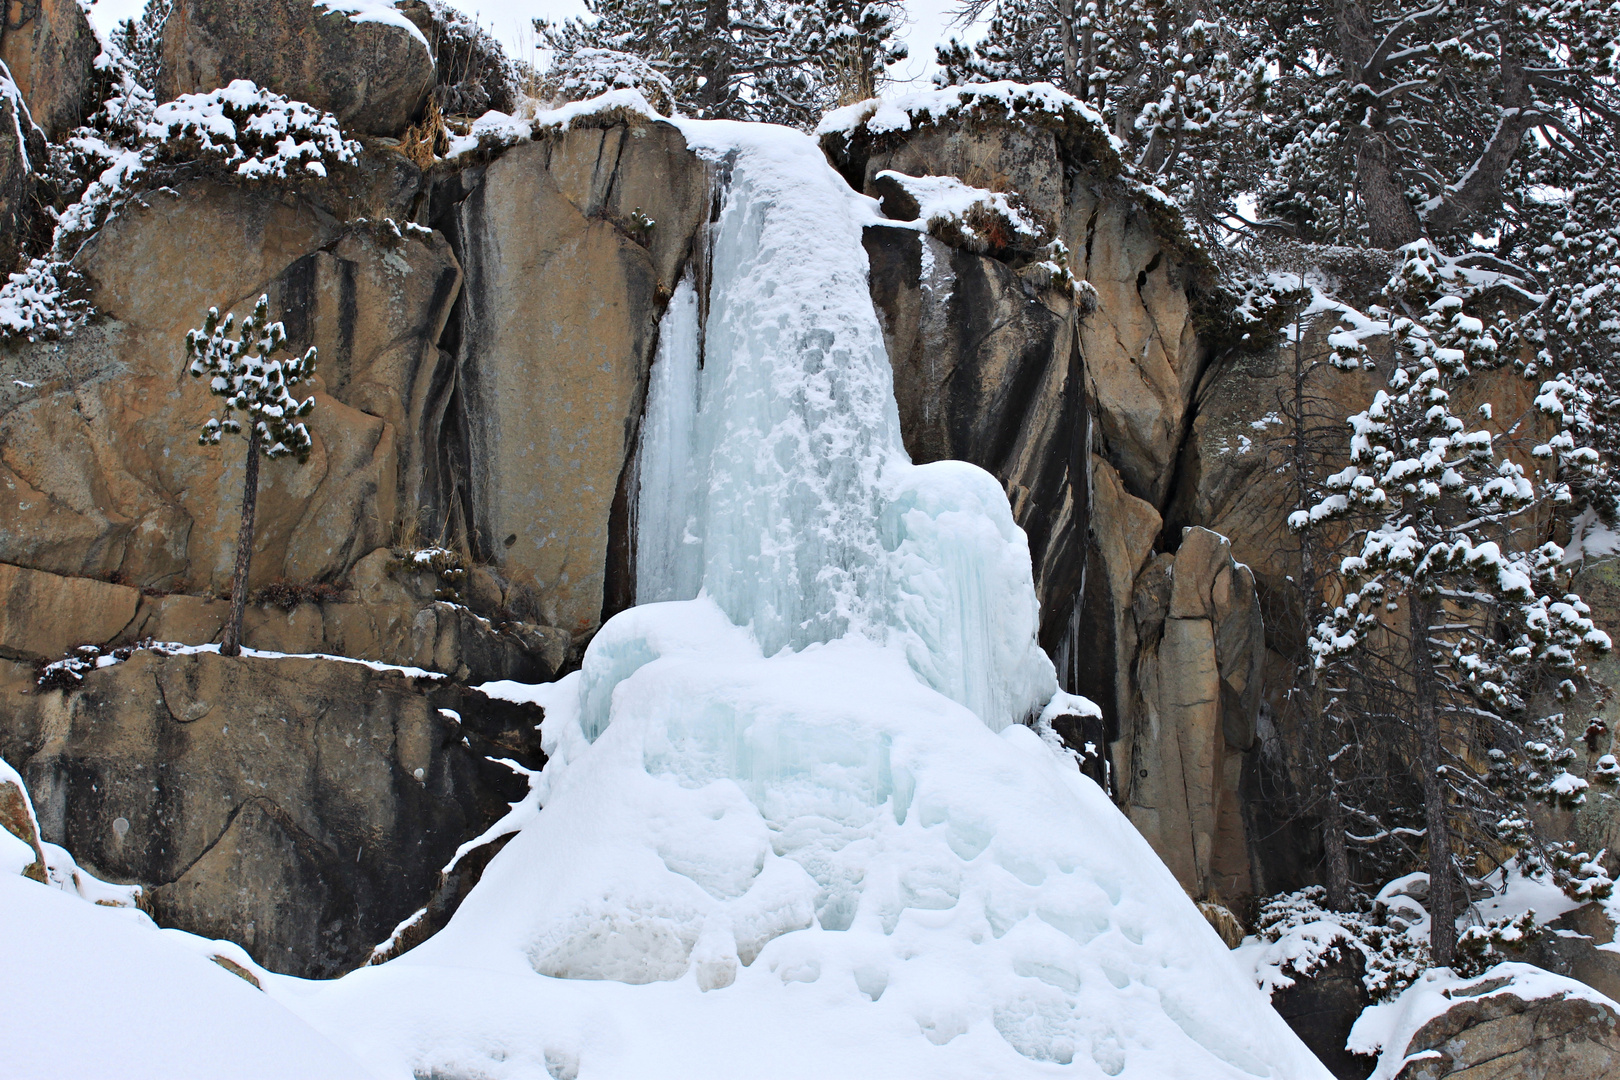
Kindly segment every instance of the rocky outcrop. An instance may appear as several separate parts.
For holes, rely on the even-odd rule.
[[[1611,1006],[1573,996],[1558,996],[1529,1000],[1506,991],[1465,998],[1418,1029],[1405,1049],[1408,1062],[1397,1075],[1397,1080],[1507,1080],[1520,1077],[1565,1080],[1606,1080],[1620,1072],[1620,1016]]]
[[[19,266],[23,242],[29,233],[34,209],[33,202],[36,186],[35,168],[44,161],[46,150],[43,133],[30,122],[26,109],[13,85],[0,76],[0,274],[9,274]]]
[[[876,175],[887,169],[910,175],[948,175],[981,189],[1017,192],[1037,218],[1067,247],[1074,276],[1089,281],[1096,290],[1096,311],[1079,326],[1080,352],[1085,357],[1086,397],[1097,420],[1097,445],[1132,494],[1162,510],[1168,498],[1178,450],[1191,413],[1192,395],[1208,357],[1195,310],[1210,281],[1207,261],[1195,256],[1164,225],[1162,210],[1118,179],[1119,163],[1093,131],[1041,120],[1001,121],[969,115],[917,124],[913,130],[870,134],[863,127],[847,139],[837,135],[823,141],[835,163],[855,187],[877,197]]]
[[[582,634],[630,601],[626,466],[634,449],[660,312],[686,263],[709,206],[707,172],[673,126],[653,122],[574,130],[514,148],[487,166],[458,176],[451,234],[467,280],[459,316],[457,360],[466,484],[459,491],[474,559],[494,565],[510,581],[508,606],[520,616]],[[650,229],[631,227],[637,211],[654,222]]]
[[[373,11],[366,16],[352,15],[347,5],[303,0],[176,0],[163,32],[162,65],[157,91],[160,101],[188,93],[207,92],[242,78],[335,115],[344,127],[366,135],[397,136],[419,116],[435,81],[434,62],[425,36],[403,15],[390,20]]]
[[[19,695],[8,685],[6,723],[0,727],[0,756],[18,764],[28,783],[45,837],[72,850],[77,861],[99,877],[141,884],[158,922],[238,942],[268,968],[308,976],[329,976],[361,964],[397,923],[428,902],[458,845],[479,835],[527,791],[527,780],[493,758],[540,766],[536,709],[501,704],[442,680],[414,679],[352,663],[304,659],[255,659],[136,651],[128,661],[88,673],[79,690]]]
[[[898,216],[918,215],[880,174],[947,175],[979,188],[1017,192],[1037,223],[1069,250],[1069,267],[1095,289],[1095,310],[1077,305],[1071,289],[1049,287],[1025,254],[991,258],[909,229],[874,226],[866,234],[873,295],[883,321],[906,445],[915,461],[954,457],[980,464],[1002,479],[1018,523],[1029,534],[1042,610],[1041,639],[1059,668],[1063,685],[1102,704],[1116,797],[1191,893],[1232,900],[1249,894],[1253,881],[1242,782],[1252,764],[1266,650],[1253,573],[1233,559],[1227,540],[1199,528],[1183,539],[1163,526],[1177,494],[1179,459],[1210,353],[1203,327],[1211,271],[1152,199],[1119,178],[1119,163],[1081,120],[1027,114],[1017,121],[964,111],[915,121],[911,130],[834,134],[823,143],[845,176]]]
[[[1188,891],[1196,896],[1237,897],[1251,894],[1250,864],[1239,784],[1244,754],[1254,746],[1264,652],[1264,628],[1250,570],[1233,559],[1228,541],[1207,529],[1188,528],[1175,555],[1157,555],[1138,576],[1131,604],[1138,646],[1135,682],[1139,696],[1115,757],[1128,814]]]
[[[50,139],[59,137],[81,123],[94,106],[95,92],[94,62],[101,47],[79,0],[15,0],[7,4],[0,28],[0,56],[20,92],[34,121]],[[12,131],[10,123],[3,130]]]
[[[80,577],[64,577],[0,563],[0,654],[13,659],[55,659],[82,644],[105,645],[119,639],[133,625],[141,597],[137,589]]]

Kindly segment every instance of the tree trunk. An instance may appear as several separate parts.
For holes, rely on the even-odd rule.
[[[1348,854],[1344,812],[1332,761],[1326,761],[1327,800],[1324,817],[1323,834],[1326,862],[1326,888],[1328,904],[1335,911],[1347,911],[1350,905]]]
[[[1349,905],[1349,870],[1343,806],[1338,791],[1335,764],[1324,746],[1327,727],[1321,680],[1315,668],[1315,656],[1307,656],[1303,667],[1304,703],[1302,715],[1307,790],[1319,784],[1324,796],[1322,835],[1325,857],[1325,884],[1329,908],[1345,912]],[[1312,475],[1306,383],[1310,368],[1304,352],[1305,324],[1299,318],[1294,322],[1293,420],[1292,460],[1300,505],[1310,505],[1317,491]],[[1300,531],[1300,556],[1299,591],[1306,615],[1320,609],[1322,590],[1315,557],[1313,533],[1308,529]]]
[[[1059,30],[1062,43],[1062,89],[1075,96],[1083,99],[1084,95],[1077,83],[1078,52],[1076,47],[1075,26],[1075,0],[1059,0],[1058,7]]]
[[[252,556],[261,442],[257,424],[253,423],[250,428],[242,501],[242,514],[233,573],[230,611],[221,642],[220,655],[237,656],[241,652],[240,639]]]
[[[1369,223],[1369,245],[1375,248],[1394,249],[1416,241],[1423,236],[1422,224],[1407,198],[1390,164],[1383,139],[1374,132],[1363,135],[1356,153],[1356,182]]]
[[[1435,601],[1412,595],[1409,600],[1409,619],[1421,776],[1424,799],[1429,879],[1428,909],[1431,922],[1431,953],[1435,966],[1451,966],[1456,946],[1456,928],[1454,916],[1454,875],[1447,806],[1448,785],[1444,776],[1441,732],[1436,708],[1437,687],[1428,640],[1435,613]]]
[[[1095,38],[1096,34],[1095,20],[1088,15],[1081,29],[1083,38],[1080,42],[1079,72],[1077,78],[1078,89],[1077,93],[1080,98],[1093,104],[1100,112],[1105,104],[1102,94],[1093,95],[1092,78],[1095,70],[1096,48]],[[1099,16],[1103,13],[1105,0],[1099,0],[1096,6],[1096,11]]]
[[[1368,115],[1351,115],[1346,118],[1355,148],[1356,187],[1369,222],[1369,243],[1373,248],[1395,249],[1422,237],[1422,225],[1405,195],[1387,145],[1380,131],[1382,118],[1377,109],[1368,109]],[[1363,68],[1372,61],[1381,35],[1364,9],[1356,0],[1338,0],[1335,12],[1339,52],[1346,68],[1347,88],[1367,79],[1376,90],[1381,80],[1377,73],[1364,73]]]
[[[731,75],[730,52],[730,12],[728,0],[705,0],[705,32],[708,39],[708,48],[704,51],[700,70],[706,81],[698,96],[704,110],[704,118],[716,118],[716,114],[723,113],[728,94]]]

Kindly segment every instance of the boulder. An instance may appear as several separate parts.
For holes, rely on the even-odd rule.
[[[76,690],[5,695],[0,754],[18,764],[34,797],[44,839],[65,846],[96,877],[140,884],[159,923],[241,943],[257,961],[274,970],[310,977],[329,977],[363,963],[401,920],[430,901],[457,846],[483,832],[528,790],[527,779],[493,758],[539,768],[538,709],[496,702],[440,679],[412,679],[344,661],[161,654],[143,649],[122,663],[90,672]]]
[[[512,114],[521,101],[519,68],[507,57],[498,40],[475,19],[438,0],[397,0],[395,7],[420,29],[432,51],[436,71],[435,100],[445,116],[483,116],[489,109]]]
[[[213,90],[242,78],[335,115],[344,127],[366,135],[397,136],[419,117],[436,78],[433,57],[426,38],[409,19],[374,4],[358,5],[330,0],[176,0],[163,31],[161,70],[157,90],[159,100],[170,100],[182,94]]]
[[[823,146],[852,185],[876,198],[883,194],[876,174],[889,169],[913,176],[949,175],[977,188],[1018,193],[1038,221],[1068,248],[1074,276],[1089,281],[1096,290],[1096,312],[1079,324],[1079,350],[1084,359],[1085,397],[1096,419],[1098,444],[1129,492],[1162,512],[1169,497],[1179,449],[1190,418],[1193,393],[1210,354],[1200,330],[1199,295],[1208,288],[1209,266],[1177,237],[1154,206],[1117,180],[1118,161],[1087,132],[1038,122],[1006,121],[968,113],[956,118],[935,117],[908,130],[874,134],[863,127],[850,135],[824,136]]]
[[[23,842],[33,853],[33,860],[22,868],[23,876],[42,883],[47,882],[47,857],[42,846],[38,828],[28,794],[19,776],[4,761],[0,761],[0,827]]]
[[[59,138],[83,121],[96,104],[94,62],[102,48],[79,0],[12,0],[6,5],[4,19],[0,26],[0,59],[8,68],[36,125],[51,139]],[[8,122],[3,130],[15,130]]]
[[[1620,1014],[1609,1004],[1570,995],[1528,999],[1507,991],[1464,998],[1416,1030],[1405,1051],[1406,1063],[1395,1077],[1402,1080],[1609,1080],[1620,1073]]]
[[[655,122],[576,129],[515,148],[463,181],[470,189],[455,202],[450,232],[467,279],[458,332],[457,377],[465,419],[462,481],[473,560],[493,566],[508,582],[507,605],[519,618],[582,634],[631,601],[627,485],[661,309],[685,267],[699,226],[708,216],[707,172],[673,127]],[[655,222],[650,231],[627,228],[636,209]]]
[[[1299,1037],[1338,1080],[1366,1080],[1377,1064],[1377,1057],[1352,1053],[1345,1048],[1354,1023],[1372,1000],[1364,982],[1365,960],[1359,950],[1342,944],[1318,967],[1306,976],[1289,971],[1294,985],[1272,991],[1271,1004]]]

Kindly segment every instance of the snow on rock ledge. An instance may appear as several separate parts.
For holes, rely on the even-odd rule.
[[[1473,1068],[1481,1066],[1493,1076],[1542,1076],[1570,1080],[1604,1080],[1620,1072],[1620,1004],[1582,983],[1524,963],[1498,963],[1475,979],[1461,979],[1445,968],[1432,969],[1393,1001],[1366,1009],[1351,1031],[1347,1047],[1352,1053],[1381,1055],[1371,1080],[1433,1080],[1454,1075],[1474,1076]],[[1498,1022],[1511,1017],[1520,1017],[1512,1023]]]

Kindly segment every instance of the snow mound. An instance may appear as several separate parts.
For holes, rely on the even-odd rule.
[[[24,878],[0,874],[0,971],[7,981],[6,1006],[0,1013],[0,1044],[5,1047],[5,1075],[18,1079],[118,1076],[121,1080],[172,1080],[176,1078],[358,1080],[369,1075],[332,1042],[261,991],[210,958],[220,955],[250,973],[252,961],[232,946],[157,928],[142,911],[98,905]]]

